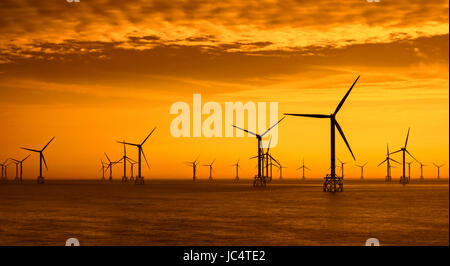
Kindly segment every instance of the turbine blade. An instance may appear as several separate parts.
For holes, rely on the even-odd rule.
[[[44,151],[49,144],[53,141],[55,137],[53,137],[44,147],[41,151]]]
[[[354,160],[356,160],[356,159],[350,147],[349,143],[348,143],[344,134],[340,126],[336,120],[335,123],[335,124],[340,134],[348,148]]]
[[[286,118],[284,117],[282,118],[277,122],[273,125],[260,136],[262,137],[266,134],[273,128],[278,124],[284,119]]]
[[[47,171],[48,171],[48,169],[45,158],[43,154],[41,154],[41,156],[42,158]]]
[[[146,163],[148,167],[149,168],[150,168],[147,160],[143,149],[141,149],[142,154]]]
[[[378,167],[388,160],[387,157],[386,159],[382,161],[382,162],[377,165],[377,167]]]
[[[21,147],[21,149],[22,149],[35,152],[41,152],[38,150],[32,149]]]
[[[315,114],[295,114],[289,113],[285,113],[282,115],[295,116],[307,117],[314,118],[330,118],[330,116],[329,115]]]
[[[346,99],[350,93],[357,81],[358,81],[360,77],[359,75],[352,85],[343,98],[337,107],[334,113],[332,114],[335,115],[336,115],[344,103]]]
[[[389,154],[390,155],[394,154],[401,151],[401,150],[402,149],[398,150]]]
[[[156,129],[156,127],[154,127],[154,128],[145,139],[141,144],[141,146],[145,143],[150,136],[151,134],[152,136],[152,134]]]
[[[417,163],[418,161],[407,149],[406,151]]]
[[[271,135],[268,146],[266,153],[267,154],[269,154],[270,147],[271,143],[272,136]]]
[[[391,158],[388,159],[392,161],[393,161],[399,164],[401,163]]]
[[[111,162],[111,161],[107,154],[105,153],[104,153],[108,161]]]
[[[122,141],[117,141],[117,143],[119,143],[127,145],[135,146],[139,146],[139,144],[130,143]]]
[[[30,153],[28,156],[24,158],[21,162],[23,162],[30,156],[32,155]]]
[[[234,125],[231,125],[234,127],[238,129],[243,130],[243,131],[249,133],[247,134],[251,134],[255,136],[259,136],[257,134],[247,130]]]
[[[410,127],[408,130],[407,137],[406,139],[404,148],[406,149],[408,141],[410,131]]]

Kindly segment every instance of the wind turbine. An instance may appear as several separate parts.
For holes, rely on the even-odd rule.
[[[285,167],[280,164],[278,167],[280,175],[279,178],[281,181],[282,177],[282,169],[284,168],[288,168],[286,167]]]
[[[408,184],[410,182],[411,178],[411,164],[415,161],[409,161],[411,162],[407,162],[408,166]]]
[[[343,180],[344,176],[344,165],[348,163],[349,162],[342,162],[342,161],[338,159],[341,165],[340,164],[341,172],[341,177]]]
[[[7,166],[7,161],[10,159],[6,159],[3,163],[0,163],[1,167],[1,178],[2,180],[5,179],[5,170]]]
[[[200,157],[198,156],[194,161],[190,162],[185,162],[188,164],[191,166],[192,166],[193,170],[193,180],[195,183],[196,179],[196,169],[199,163],[198,158]]]
[[[209,181],[213,181],[212,175],[213,169],[213,165],[215,161],[215,159],[209,164],[201,165],[204,166],[208,166],[209,168]]]
[[[106,180],[105,179],[105,167],[106,169],[107,170],[109,166],[107,165],[109,164],[104,163],[102,159],[101,161],[102,167],[102,181]],[[105,166],[106,164],[106,168]]]
[[[356,166],[360,168],[361,172],[361,176],[360,177],[362,181],[364,178],[363,171],[364,173],[364,168],[367,164],[367,162],[362,165],[355,164]]]
[[[420,166],[420,173],[421,171],[420,179],[423,180],[424,179],[423,174],[423,167],[426,166],[428,165],[426,165],[421,162],[419,162]]]
[[[133,160],[134,161],[129,161],[130,165],[130,169],[131,171],[130,176],[131,174],[130,179],[131,182],[134,181],[133,170],[135,164],[137,164],[137,162]]]
[[[302,171],[302,179],[305,180],[305,168],[306,170],[310,170],[306,165],[305,167],[304,159],[303,157],[302,164],[299,168],[296,169],[299,170],[301,169]]]
[[[126,150],[126,146],[127,145],[123,144],[124,153],[123,157],[117,162],[123,161],[123,174],[122,181],[123,183],[128,182],[128,179],[126,175],[126,165],[127,161],[130,162],[135,162],[134,160],[127,156]],[[125,141],[122,142],[125,143]]]
[[[234,182],[238,182],[239,180],[239,167],[240,169],[239,160],[240,162],[239,158],[237,162],[235,163],[237,164],[231,165],[236,167],[236,176],[234,180]]]
[[[108,164],[107,170],[109,167],[109,181],[112,182],[112,169],[113,165],[117,164],[120,161],[111,161],[107,154],[105,152],[105,155],[108,161],[107,166]]]
[[[399,162],[391,158],[390,159],[390,154],[388,144],[387,145],[387,152],[385,160],[380,163],[377,167],[378,167],[384,163],[385,162],[386,162],[387,168],[387,172],[385,180],[386,182],[390,182],[391,180],[391,161],[395,162],[396,163],[400,164]]]
[[[404,147],[403,147],[396,151],[391,153],[391,155],[400,152],[402,152],[402,159],[403,157],[402,166],[402,170],[403,174],[401,178],[400,179],[400,183],[405,184],[409,183],[409,181],[406,177],[406,153],[410,156],[416,161],[417,161],[411,153],[406,149],[408,141],[410,130],[409,128],[408,131]]]
[[[42,175],[42,164],[43,162],[45,166],[47,171],[48,171],[48,169],[43,152],[47,147],[53,140],[56,137],[53,137],[41,150],[37,150],[28,148],[21,147],[22,149],[34,152],[39,153],[40,159],[40,168],[39,175],[37,178],[37,183],[39,184],[43,184],[45,181],[43,176]]]
[[[232,125],[234,127],[255,136],[257,138],[258,144],[258,174],[255,178],[253,185],[255,186],[262,185],[260,186],[264,186],[266,185],[266,181],[264,176],[263,175],[262,167],[261,167],[264,163],[264,159],[262,147],[262,138],[272,129],[282,121],[285,117],[282,118],[263,133],[262,134],[258,134],[239,127]]]
[[[18,181],[19,179],[19,165],[21,163],[17,160],[13,158],[8,158],[11,160],[12,160],[16,167],[15,168],[16,171],[14,172],[16,173],[15,176],[15,181]]]
[[[141,154],[142,154],[148,167],[149,168],[150,168],[144,152],[142,147],[147,140],[152,134],[155,131],[156,127],[154,127],[154,128],[148,135],[144,140],[142,143],[138,144],[130,143],[123,141],[122,142],[118,141],[117,142],[122,144],[134,146],[138,148],[138,175],[136,178],[135,184],[144,184],[144,178],[141,173]]]
[[[329,115],[319,114],[297,114],[287,113],[284,115],[317,118],[326,118],[330,119],[331,137],[331,156],[330,165],[331,173],[325,177],[325,182],[323,186],[323,191],[333,192],[338,191],[343,191],[343,182],[342,177],[338,177],[336,174],[335,157],[335,129],[336,127],[348,148],[354,160],[356,160],[354,155],[351,149],[339,124],[336,119],[336,116],[356,83],[360,77],[359,75],[350,88],[340,102],[333,113]]]
[[[434,163],[433,164],[437,169],[437,179],[440,179],[440,168],[444,166],[446,164],[438,165]]]

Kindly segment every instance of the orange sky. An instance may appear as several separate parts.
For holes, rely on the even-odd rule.
[[[448,1],[421,1],[405,0],[370,3],[364,0],[338,1],[110,1],[103,0],[68,3],[64,0],[42,1],[0,1],[0,159],[25,157],[28,153],[18,147],[41,147],[53,136],[57,137],[44,153],[50,170],[44,175],[49,178],[96,178],[100,176],[100,161],[105,150],[114,159],[120,159],[122,148],[115,140],[141,141],[155,125],[159,128],[144,147],[152,169],[143,168],[146,178],[191,178],[191,169],[182,163],[200,156],[201,165],[216,158],[215,176],[219,178],[234,178],[233,163],[240,157],[242,164],[241,177],[253,177],[255,162],[247,159],[255,154],[256,140],[252,138],[173,138],[169,131],[170,122],[176,116],[168,114],[171,104],[177,101],[192,102],[192,93],[202,93],[202,102],[215,101],[223,104],[227,101],[279,102],[279,114],[286,112],[309,113],[331,113],[356,77],[362,75],[337,117],[359,163],[369,161],[365,172],[367,177],[385,177],[385,168],[375,166],[384,159],[387,142],[393,151],[403,145],[408,127],[412,129],[408,147],[415,157],[429,165],[433,162],[449,164],[449,44]],[[279,125],[279,141],[272,153],[288,168],[282,171],[286,178],[298,177],[300,173],[295,170],[303,157],[312,170],[307,176],[323,177],[329,166],[329,120],[288,117]],[[38,171],[38,156],[34,154],[24,164],[24,178],[36,178]],[[352,161],[343,141],[337,136],[336,156],[342,160]],[[347,177],[359,178],[359,170],[351,162],[346,167]],[[426,178],[436,177],[436,169],[430,165],[424,169]],[[199,167],[199,178],[208,178],[208,168]],[[412,169],[413,178],[418,178],[419,170],[416,163]],[[121,166],[114,169],[114,178],[121,178]],[[441,176],[448,177],[448,165],[441,168]],[[393,169],[393,178],[400,177],[400,168]],[[9,166],[8,175],[14,177],[14,166]],[[130,155],[136,159],[136,151],[130,147]]]

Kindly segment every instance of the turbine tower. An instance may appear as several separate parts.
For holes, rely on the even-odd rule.
[[[402,164],[402,172],[403,174],[401,178],[400,179],[400,183],[405,184],[409,183],[409,179],[406,176],[406,154],[407,154],[412,157],[415,161],[417,161],[407,149],[407,146],[410,130],[409,128],[408,131],[404,147],[403,147],[396,151],[391,153],[391,155],[400,152],[402,152],[402,159],[403,157]]]
[[[193,180],[195,183],[196,179],[196,170],[199,163],[198,158],[200,157],[198,156],[194,161],[190,162],[185,162],[188,164],[191,166],[192,166],[193,170]]]
[[[342,161],[338,159],[341,165],[340,164],[341,172],[341,177],[343,180],[344,176],[344,165],[348,163],[349,162],[342,162]]]
[[[105,170],[109,169],[108,168],[108,164],[107,164],[101,160],[102,168],[102,181],[105,181]]]
[[[239,158],[237,162],[235,163],[237,164],[231,165],[236,167],[236,176],[234,180],[234,182],[238,182],[239,180],[239,167],[240,169],[239,160],[240,162]]]
[[[133,173],[134,165],[138,163],[139,162],[137,162],[133,160],[133,161],[128,162],[130,163],[130,172],[131,170],[130,177],[130,181],[132,182],[134,181],[134,177]]]
[[[148,135],[144,140],[142,143],[138,144],[130,143],[123,141],[117,141],[118,143],[122,143],[122,144],[134,146],[138,148],[138,176],[136,176],[135,183],[136,184],[144,185],[144,177],[142,176],[141,169],[141,155],[143,155],[145,161],[148,167],[149,168],[150,168],[144,152],[142,147],[147,140],[152,134],[156,129],[156,127],[154,127],[154,128]]]
[[[350,88],[342,99],[333,113],[329,115],[319,114],[296,114],[288,113],[284,115],[297,116],[315,118],[326,118],[330,119],[331,137],[331,156],[330,165],[331,173],[326,175],[325,180],[323,187],[323,191],[334,192],[339,191],[343,192],[343,182],[342,177],[338,177],[336,174],[335,157],[335,131],[336,127],[339,132],[351,154],[354,160],[356,160],[354,155],[346,138],[339,124],[336,119],[336,116],[356,83],[359,80],[360,76],[358,76]]]
[[[409,161],[411,162],[407,162],[408,166],[408,184],[410,182],[411,178],[411,164],[415,161]]]
[[[433,164],[437,169],[437,179],[440,179],[440,168],[444,166],[446,164],[438,165],[434,163]]]
[[[126,150],[126,146],[127,145],[123,144],[124,153],[123,157],[117,162],[123,161],[123,172],[122,183],[124,183],[128,182],[128,177],[126,175],[126,163],[129,162],[131,163],[132,162],[134,163],[135,161],[129,157],[127,155]],[[125,142],[124,140],[123,142]]]
[[[301,169],[302,171],[302,180],[305,180],[305,170],[310,170],[306,165],[305,167],[304,159],[303,157],[302,164],[299,168],[296,169],[299,170]]]
[[[14,162],[11,163],[14,163],[16,167],[15,168],[15,181],[19,181],[19,167],[20,161],[13,158],[8,158]]]
[[[421,162],[419,162],[420,166],[420,170],[421,174],[420,175],[420,179],[423,180],[424,179],[423,174],[423,167],[426,166],[428,165],[426,165]]]
[[[262,138],[272,129],[282,121],[285,117],[283,117],[263,133],[262,134],[258,134],[242,128],[235,126],[237,125],[231,125],[234,127],[255,136],[257,138],[258,144],[258,173],[255,177],[253,184],[253,186],[266,186],[266,176],[263,175],[263,171],[262,167],[264,163],[264,157],[262,148]]]
[[[42,184],[46,181],[45,180],[42,174],[42,164],[43,162],[45,166],[47,171],[48,171],[48,169],[43,152],[47,147],[53,140],[56,137],[53,137],[41,150],[37,150],[28,148],[21,147],[22,149],[34,152],[39,153],[40,158],[40,162],[39,175],[37,178],[37,182],[38,184]]]
[[[113,165],[117,164],[119,162],[117,161],[113,162],[113,160],[112,162],[106,153],[105,154],[105,155],[108,161],[107,166],[108,164],[107,169],[109,168],[109,181],[112,182],[112,169]]]
[[[7,161],[10,159],[6,159],[3,163],[0,163],[1,169],[1,180],[4,180],[5,178],[5,170],[7,166]]]
[[[362,165],[357,165],[356,163],[356,166],[360,168],[361,172],[361,173],[360,177],[362,181],[364,178],[364,173],[363,175],[364,171],[364,168],[367,164],[367,162]]]
[[[215,158],[210,164],[202,165],[203,166],[208,166],[209,168],[209,181],[213,181],[212,173],[213,171],[213,165],[215,161]]]
[[[386,172],[387,172],[386,176],[385,181],[388,182],[392,181],[391,174],[391,161],[395,162],[396,163],[400,164],[399,162],[391,158],[390,159],[390,154],[388,144],[387,145],[387,152],[385,160],[380,163],[377,167],[378,167],[384,163],[385,161],[386,163],[387,168]]]
[[[282,169],[286,168],[288,167],[285,167],[280,164],[278,167],[280,175],[279,178],[281,181],[282,177]]]

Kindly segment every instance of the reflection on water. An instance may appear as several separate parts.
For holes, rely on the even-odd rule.
[[[0,183],[0,245],[64,245],[67,238],[73,237],[80,240],[81,245],[364,245],[367,239],[372,237],[380,239],[381,245],[449,245],[449,194],[448,181],[419,183],[403,186],[397,183],[386,184],[378,181],[345,181],[345,192],[332,194],[321,192],[321,181],[298,182],[286,180],[275,182],[264,189],[254,189],[247,180],[235,185],[231,181],[199,182],[176,180],[147,180],[145,186],[95,181],[49,181],[46,185],[37,185],[31,180],[21,185],[10,183]]]

